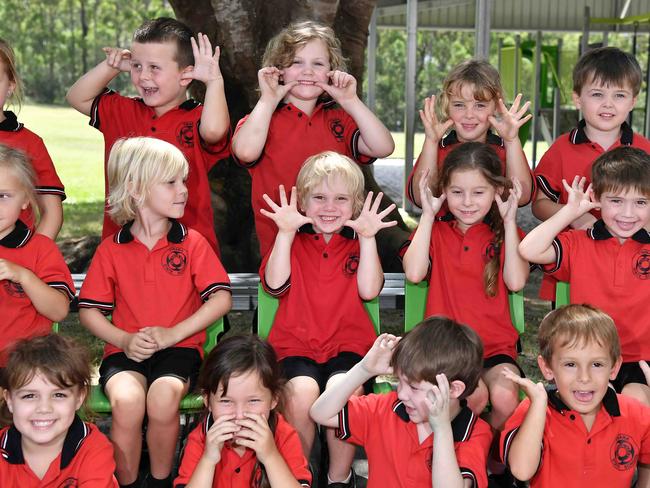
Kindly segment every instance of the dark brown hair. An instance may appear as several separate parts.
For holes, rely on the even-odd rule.
[[[154,19],[147,20],[136,29],[133,36],[132,41],[143,44],[150,43],[160,43],[173,42],[176,46],[176,55],[174,59],[178,64],[181,69],[194,64],[194,57],[191,44],[193,33],[189,27],[181,22],[175,19],[167,17],[162,17]]]
[[[639,94],[642,80],[642,72],[637,60],[634,56],[615,47],[602,47],[588,51],[580,57],[573,70],[573,91],[579,96],[584,85],[593,82],[614,87],[622,87],[629,86],[635,97]]]
[[[391,364],[396,374],[401,375],[414,382],[425,381],[436,384],[436,375],[444,373],[450,383],[456,380],[462,381],[465,385],[465,390],[459,398],[465,398],[473,392],[478,384],[483,364],[483,347],[480,339],[476,332],[466,325],[462,325],[446,317],[436,316],[425,319],[400,340],[391,359]]]
[[[591,170],[594,195],[599,199],[604,192],[618,193],[633,189],[650,198],[650,155],[641,149],[628,146],[620,146],[604,153],[596,159]]]

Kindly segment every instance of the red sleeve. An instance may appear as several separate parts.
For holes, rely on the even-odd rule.
[[[530,401],[527,397],[518,405],[514,412],[506,422],[500,436],[500,447],[499,452],[501,461],[507,465],[507,461],[510,447],[512,441],[516,435],[518,430],[522,423],[528,411],[530,405]]]
[[[540,190],[550,199],[555,202],[559,202],[563,187],[562,182],[562,161],[561,152],[559,148],[559,140],[552,144],[544,154],[541,159],[539,165],[535,168],[534,172],[536,183],[536,190]],[[566,134],[560,137],[567,137]]]
[[[68,267],[64,260],[60,251],[54,242],[46,236],[36,234],[31,239],[38,239],[41,243],[39,250],[38,269],[34,270],[39,279],[51,287],[63,292],[68,296],[69,300],[73,300],[75,296],[75,290],[72,278]]]
[[[353,159],[358,163],[363,165],[373,163],[376,159],[376,158],[362,154],[359,149],[358,145],[361,134],[357,125],[353,118],[342,109],[341,110],[343,116],[344,134],[345,140],[351,152]]]
[[[114,307],[116,274],[108,248],[112,241],[112,236],[101,242],[92,260],[79,295],[79,308],[96,308],[105,314],[111,313]]]
[[[640,449],[638,463],[647,465],[650,464],[650,408],[634,399],[617,394],[619,404],[622,408],[622,415],[629,416],[631,425],[635,425],[640,435]]]
[[[199,291],[201,298],[205,303],[215,291],[224,290],[231,291],[230,282],[228,275],[215,252],[204,237],[199,233],[191,229],[187,238],[193,240],[192,259],[190,264],[193,281],[195,288]]]
[[[222,139],[212,144],[209,144],[205,142],[200,133],[200,120],[204,106],[202,105],[194,110],[197,112],[198,117],[194,124],[196,128],[196,136],[200,143],[200,147],[203,154],[202,160],[205,164],[206,171],[208,171],[220,160],[228,158],[230,155],[230,149],[231,131],[229,127],[227,132]]]
[[[58,195],[64,201],[66,197],[64,187],[57,173],[53,162],[42,139],[34,134],[34,139],[30,145],[29,151],[32,165],[36,174],[36,192],[40,195]]]
[[[238,165],[245,168],[249,168],[254,166],[258,163],[259,159],[246,163],[239,160],[232,149],[232,140],[237,133],[248,118],[250,114],[246,114],[243,118],[239,120],[234,131],[233,137],[231,140],[230,151],[232,158],[236,163]]]
[[[458,466],[463,478],[472,480],[474,488],[485,488],[488,486],[487,471],[487,458],[493,435],[490,427],[484,420],[478,419],[473,428],[470,438],[463,442],[456,443],[455,450]]]
[[[304,456],[300,439],[294,428],[283,419],[278,421],[278,425],[276,429],[275,440],[278,450],[295,478],[302,486],[311,487],[312,477],[307,461]]]
[[[205,422],[201,421],[197,426],[189,435],[183,452],[183,456],[179,468],[178,475],[173,484],[174,488],[181,488],[186,486],[189,482],[194,471],[203,453],[205,444],[205,433],[204,435]]]
[[[78,472],[78,487],[95,488],[118,488],[118,483],[114,476],[116,467],[113,452],[113,447],[110,441],[99,430],[96,426],[87,424],[91,430],[91,434],[86,437],[80,450],[75,457],[80,456],[79,462],[82,469]]]
[[[392,415],[392,410],[389,402],[387,406],[384,402],[397,399],[395,392],[385,395],[370,394],[365,396],[354,396],[350,398],[338,415],[338,426],[336,430],[336,435],[339,439],[359,445],[364,445],[371,431],[372,427],[377,425],[378,419],[381,419],[387,408]]]
[[[572,248],[576,247],[576,239],[581,231],[583,233],[586,231],[572,230],[568,230],[560,233],[553,241],[552,245],[556,253],[556,262],[543,266],[544,272],[551,275],[559,281],[569,282],[571,277],[571,261],[570,257],[572,253]]]
[[[291,278],[290,276],[283,285],[276,289],[269,287],[265,279],[265,269],[270,255],[272,250],[272,247],[264,257],[259,270],[260,282],[265,292],[274,297],[279,298],[287,293],[291,285]],[[293,255],[291,260],[293,263]]]

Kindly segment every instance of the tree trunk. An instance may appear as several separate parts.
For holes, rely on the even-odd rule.
[[[369,21],[377,0],[169,0],[178,19],[196,31],[208,34],[213,44],[221,47],[221,69],[224,77],[226,94],[233,128],[242,117],[251,111],[258,99],[257,72],[260,68],[263,53],[269,39],[291,22],[302,19],[314,19],[332,26],[341,41],[343,53],[349,61],[349,71],[359,81],[358,86],[361,92]],[[254,226],[250,203],[250,179],[248,173],[235,165],[231,159],[218,163],[211,173],[216,230],[220,241],[224,265],[230,272],[255,271],[259,260],[257,241],[252,238]],[[394,256],[408,232],[399,214],[396,210],[390,217],[399,223],[398,227],[382,231],[379,235],[382,260],[387,270],[395,270],[399,266]],[[363,168],[366,179],[366,188],[375,192],[381,191],[369,168]],[[197,84],[190,88],[194,97],[202,100],[203,88]],[[391,203],[385,199],[384,205]]]

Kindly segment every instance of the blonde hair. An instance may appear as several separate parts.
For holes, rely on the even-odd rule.
[[[150,189],[154,184],[173,179],[180,175],[184,178],[188,175],[188,164],[182,152],[176,147],[169,143],[159,139],[144,137],[136,137],[125,139],[120,139],[112,146],[107,166],[109,189],[108,203],[109,207],[108,213],[119,226],[135,218],[138,208],[142,206],[148,197]]]
[[[32,211],[36,214],[38,209],[35,186],[36,176],[29,157],[22,151],[0,143],[0,168],[6,168],[18,181],[21,188],[25,193],[27,199],[31,206]]]
[[[621,354],[619,338],[614,322],[606,313],[588,304],[571,304],[552,311],[546,315],[540,324],[538,332],[538,338],[540,354],[546,362],[550,363],[555,347],[579,347],[589,343],[596,343],[607,350],[613,363],[617,361]]]
[[[358,216],[364,204],[364,176],[358,165],[348,157],[332,151],[326,151],[310,157],[303,164],[298,174],[296,184],[298,195],[298,201],[303,208],[307,199],[315,187],[325,181],[329,182],[338,177],[344,182],[352,196],[353,210],[353,219]]]
[[[438,98],[439,110],[444,119],[449,118],[449,106],[451,97],[460,93],[463,86],[470,86],[473,91],[473,97],[477,100],[487,102],[494,100],[496,102],[499,98],[503,99],[503,90],[501,84],[499,72],[490,64],[486,60],[472,59],[460,63],[449,72],[444,81],[442,91]]]
[[[23,94],[22,82],[17,71],[14,51],[10,45],[6,40],[0,38],[0,63],[4,68],[9,81],[14,83],[15,85],[9,100],[13,100],[17,105],[19,110],[22,102],[22,92]]]
[[[288,26],[271,39],[267,45],[262,62],[263,67],[274,66],[281,69],[291,65],[296,52],[312,40],[321,40],[325,45],[328,53],[331,70],[346,70],[346,60],[343,56],[340,42],[336,37],[332,28],[314,21],[307,20],[293,23]]]

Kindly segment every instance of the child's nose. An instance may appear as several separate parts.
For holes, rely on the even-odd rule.
[[[39,400],[37,406],[37,412],[42,413],[46,412],[50,412],[52,410],[50,398],[45,397],[40,399]]]

